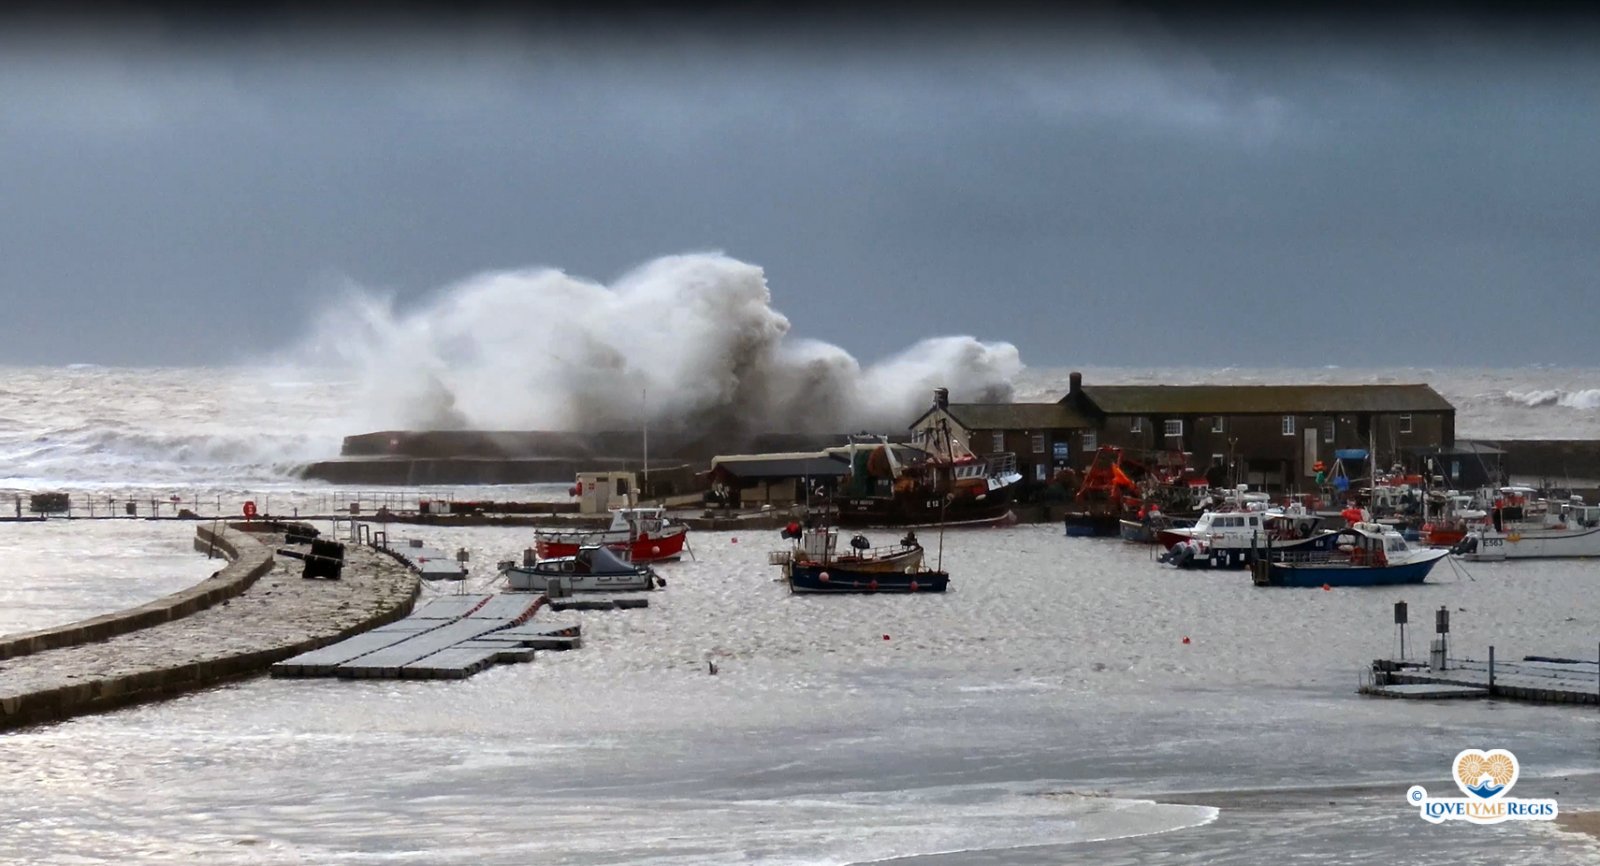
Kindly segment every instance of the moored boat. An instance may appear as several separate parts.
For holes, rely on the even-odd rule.
[[[575,555],[583,546],[602,545],[616,551],[625,552],[627,560],[637,563],[665,561],[680,558],[687,542],[686,526],[672,521],[661,507],[628,507],[611,509],[612,521],[609,527],[599,530],[535,530],[535,549],[539,558],[550,559]]]
[[[773,552],[769,557],[769,563],[780,565],[791,563],[804,565],[833,563],[836,567],[865,572],[901,572],[922,567],[925,551],[913,532],[909,532],[894,546],[874,548],[869,540],[862,534],[853,535],[850,542],[850,552],[842,554],[837,552],[838,529],[831,527],[815,527],[802,530],[797,523],[792,523],[783,530],[783,538],[795,539],[795,545],[787,550]]]
[[[1466,560],[1479,561],[1536,558],[1583,558],[1600,557],[1600,506],[1585,505],[1581,501],[1547,502],[1510,505],[1501,504],[1492,510],[1487,522],[1474,526],[1452,550]],[[1516,518],[1507,518],[1508,512],[1515,514]]]
[[[942,428],[937,428],[920,447],[889,442],[882,437],[853,437],[849,445],[833,450],[850,465],[850,474],[841,483],[834,499],[837,525],[848,527],[919,528],[937,526],[974,526],[1015,522],[1011,506],[1023,479],[1016,471],[1014,454],[998,454],[979,458]]]
[[[801,564],[790,563],[786,569],[791,592],[797,594],[886,593],[946,592],[950,578],[947,572],[930,569],[910,569],[898,572],[880,572],[857,570],[819,563]]]
[[[1252,577],[1255,585],[1302,588],[1380,586],[1423,583],[1437,562],[1450,554],[1446,550],[1414,547],[1394,528],[1379,523],[1360,522],[1334,533],[1337,542],[1332,552],[1293,553],[1281,558],[1264,557],[1251,564]]]
[[[501,569],[510,590],[543,592],[548,590],[552,580],[557,580],[573,592],[613,592],[653,590],[659,581],[649,565],[638,565],[625,561],[611,548],[598,545],[581,546],[572,556],[544,558],[518,565],[503,563]]]
[[[779,566],[792,594],[887,593],[946,592],[950,575],[941,569],[930,569],[924,563],[924,551],[914,532],[909,532],[895,546],[874,548],[869,540],[859,533],[851,538],[850,553],[837,553],[838,530],[827,525],[803,529],[795,522],[783,529],[783,537],[795,541],[792,548],[769,553],[769,564]]]
[[[1220,511],[1203,513],[1192,527],[1167,529],[1159,533],[1159,542],[1167,546],[1159,561],[1182,568],[1213,568],[1238,569],[1246,567],[1252,560],[1264,557],[1280,558],[1296,553],[1327,552],[1332,550],[1336,533],[1332,530],[1316,529],[1314,523],[1292,512]]]

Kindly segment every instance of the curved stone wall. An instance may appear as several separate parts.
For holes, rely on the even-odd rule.
[[[12,658],[51,649],[98,641],[186,616],[238,595],[273,567],[273,551],[248,534],[222,527],[215,531],[206,526],[199,526],[194,543],[196,551],[220,553],[231,562],[209,578],[193,586],[142,605],[62,625],[0,637],[0,659]]]

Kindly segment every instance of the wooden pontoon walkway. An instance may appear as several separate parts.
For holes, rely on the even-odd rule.
[[[1419,661],[1380,659],[1373,662],[1369,682],[1362,682],[1361,693],[1379,696],[1424,698],[1455,697],[1489,697],[1547,703],[1600,704],[1600,667],[1593,661],[1524,660],[1495,662],[1491,681],[1489,662],[1470,659],[1450,659],[1442,670],[1434,670]],[[1454,692],[1448,693],[1439,689],[1405,688],[1421,686],[1450,687]]]
[[[571,649],[581,645],[579,626],[568,624],[537,625],[529,621],[550,602],[546,596],[522,594],[466,594],[438,597],[420,606],[408,618],[274,664],[271,669],[272,676],[301,677],[464,679],[497,663],[530,661],[538,649]]]

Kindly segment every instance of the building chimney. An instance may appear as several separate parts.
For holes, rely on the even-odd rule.
[[[934,389],[934,407],[947,410],[949,401],[948,396],[948,388],[940,387]]]
[[[1069,395],[1076,395],[1081,391],[1082,377],[1081,372],[1074,371],[1069,374]]]

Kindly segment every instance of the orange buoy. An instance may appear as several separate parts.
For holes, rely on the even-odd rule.
[[[885,634],[883,635],[882,636],[882,640],[887,641],[891,640],[890,635],[886,634]]]
[[[733,537],[730,541],[732,543],[737,545],[738,541],[737,537]]]
[[[826,583],[830,581],[830,577],[828,573],[824,571],[819,574],[819,582]]]
[[[1322,585],[1322,589],[1325,591],[1331,591],[1331,587],[1330,585],[1326,583]]]
[[[1191,644],[1191,639],[1187,636],[1182,637],[1182,644],[1187,645]]]

